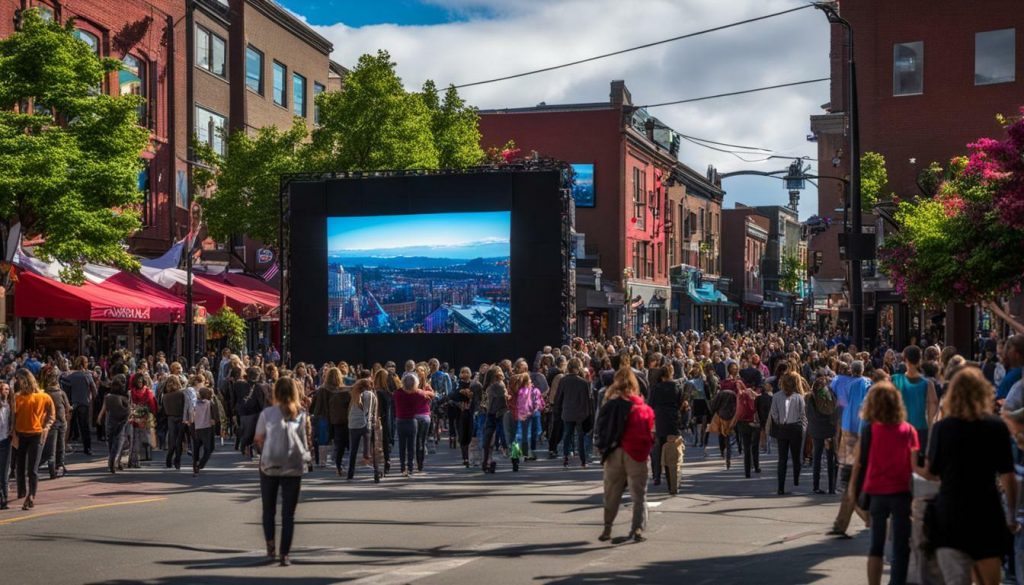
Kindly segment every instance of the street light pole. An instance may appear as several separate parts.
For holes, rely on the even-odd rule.
[[[854,37],[851,24],[839,15],[836,4],[832,2],[818,2],[814,6],[825,13],[829,23],[842,25],[846,33],[848,49],[848,98],[847,111],[849,127],[850,169],[850,180],[848,184],[848,193],[851,222],[845,225],[847,236],[847,254],[850,259],[850,302],[852,313],[852,322],[851,326],[852,342],[859,349],[863,350],[863,291],[859,242],[863,231],[862,226],[859,122],[859,115],[854,48]]]

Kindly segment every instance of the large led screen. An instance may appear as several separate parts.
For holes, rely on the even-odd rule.
[[[594,164],[575,163],[571,165],[574,175],[574,181],[572,193],[576,207],[595,207]]]
[[[328,333],[332,335],[346,334],[435,333],[510,333],[510,211],[327,217],[327,245]]]

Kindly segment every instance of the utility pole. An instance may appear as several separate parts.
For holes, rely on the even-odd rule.
[[[859,120],[859,114],[854,50],[854,37],[851,24],[839,15],[837,3],[832,2],[820,2],[813,5],[825,13],[829,23],[838,24],[844,28],[847,37],[848,59],[847,65],[848,81],[847,115],[849,124],[850,178],[848,185],[848,203],[852,217],[851,222],[845,225],[847,237],[846,242],[846,251],[849,262],[850,302],[852,314],[851,332],[852,342],[860,350],[864,350],[863,327],[863,288],[861,268],[862,248],[860,244],[863,239],[861,196]]]

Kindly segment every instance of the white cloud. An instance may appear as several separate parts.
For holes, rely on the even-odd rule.
[[[377,25],[354,28],[339,24],[315,28],[335,44],[334,60],[352,66],[362,53],[389,50],[408,89],[416,89],[428,78],[442,85],[468,83],[545,67],[800,6],[797,0],[524,0],[429,0],[469,18],[460,22],[422,26]],[[607,101],[611,79],[625,79],[636,104],[648,104],[829,76],[828,26],[823,15],[812,8],[770,19],[556,71],[460,90],[468,102],[480,108],[516,107],[547,103]],[[808,115],[822,112],[819,106],[829,100],[827,82],[748,95],[652,109],[652,113],[680,132],[723,142],[772,148],[778,154],[815,156],[815,144],[805,142],[809,129]],[[684,142],[680,158],[700,172],[713,163],[722,172],[747,168],[774,170],[789,164],[780,160],[754,164]],[[786,203],[786,194],[780,183],[767,179],[726,184],[728,207],[735,199],[751,204]],[[814,192],[804,192],[801,216],[816,212]]]

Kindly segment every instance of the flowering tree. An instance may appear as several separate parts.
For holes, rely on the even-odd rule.
[[[951,302],[984,303],[1004,317],[1008,317],[995,302],[1002,297],[1019,292],[1024,274],[1024,170],[1024,107],[1020,117],[1003,120],[1007,136],[1002,140],[983,138],[967,146],[970,154],[952,159],[938,184],[935,197],[901,201],[894,216],[901,230],[889,237],[878,253],[882,269],[893,281],[896,291],[915,301],[937,304]]]

